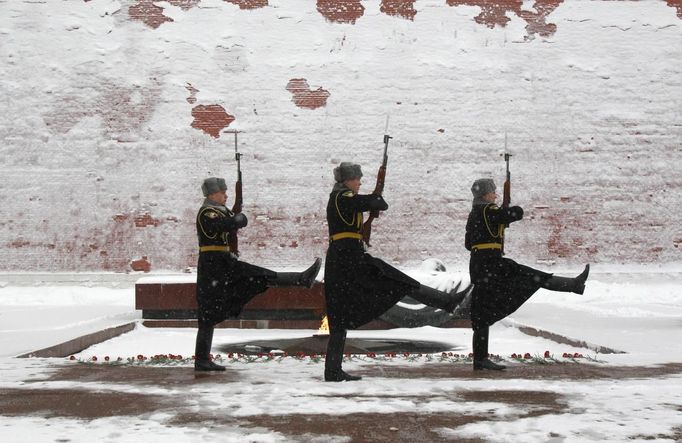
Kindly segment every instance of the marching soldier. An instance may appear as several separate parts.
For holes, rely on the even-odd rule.
[[[503,257],[502,244],[504,237],[504,228],[507,224],[523,219],[523,209],[518,206],[502,208],[495,204],[497,196],[494,180],[485,178],[474,181],[471,189],[474,198],[472,208],[466,226],[465,247],[471,252],[469,269],[472,282],[474,286],[471,304],[471,316],[473,335],[474,370],[503,370],[505,366],[494,363],[488,357],[489,326],[513,313],[541,287],[553,291],[583,293],[589,272],[589,263],[581,274],[574,278],[559,277],[522,265]]]
[[[318,257],[312,266],[302,272],[276,272],[241,261],[228,248],[228,233],[247,226],[247,217],[242,213],[233,214],[225,205],[227,199],[225,179],[212,177],[204,180],[202,188],[205,199],[197,214],[196,226],[200,251],[197,270],[198,329],[196,341],[195,360],[195,371],[225,371],[224,367],[215,363],[210,360],[210,352],[215,324],[229,318],[236,318],[243,308],[253,297],[265,291],[269,287],[296,286],[312,287],[320,268],[321,262]]]
[[[363,224],[363,212],[375,210],[384,211],[389,207],[380,194],[359,195],[362,174],[360,165],[343,161],[334,171],[335,184],[330,195],[327,207],[327,217],[330,239],[324,270],[326,306],[330,331],[325,363],[325,381],[332,382],[359,380],[361,377],[348,374],[342,370],[342,361],[347,330],[356,328],[378,317],[404,297],[409,296],[427,305],[452,313],[467,293],[445,293],[423,285],[379,259],[365,252],[361,231]]]

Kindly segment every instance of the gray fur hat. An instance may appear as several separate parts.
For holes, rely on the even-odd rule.
[[[223,178],[213,177],[209,177],[204,180],[202,186],[202,192],[205,197],[216,192],[223,191],[227,190],[226,182]]]
[[[350,162],[342,162],[339,166],[334,169],[334,178],[336,182],[341,183],[347,180],[351,179],[360,178],[363,176],[360,165]]]
[[[478,198],[496,190],[496,186],[493,180],[488,178],[483,178],[475,180],[471,188],[471,191],[474,197],[474,198]]]

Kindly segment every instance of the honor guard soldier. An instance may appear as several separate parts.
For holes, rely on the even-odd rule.
[[[209,360],[214,328],[216,324],[228,318],[236,318],[251,299],[271,287],[294,286],[312,287],[320,268],[321,260],[317,258],[313,265],[303,272],[277,272],[241,261],[230,250],[228,244],[228,233],[246,227],[248,222],[246,216],[242,213],[233,214],[225,205],[227,199],[225,179],[213,177],[203,180],[202,191],[205,199],[197,215],[196,224],[199,246],[199,255],[197,273],[198,330],[196,339],[195,362],[195,371],[224,371],[224,367]]]
[[[327,217],[330,241],[325,263],[324,277],[326,306],[330,331],[325,363],[324,381],[334,382],[360,380],[359,376],[350,375],[342,370],[342,361],[347,330],[357,328],[381,315],[404,297],[409,296],[427,305],[452,312],[464,298],[466,291],[459,293],[445,293],[423,285],[381,260],[372,256],[365,251],[362,232],[363,212],[376,210],[385,211],[389,206],[379,194],[359,195],[362,173],[360,165],[343,161],[334,171],[335,184],[330,194],[327,209]]]
[[[471,318],[473,333],[473,369],[501,370],[506,367],[491,361],[488,357],[489,326],[511,314],[521,306],[541,287],[553,291],[583,293],[589,272],[589,265],[575,278],[558,277],[517,263],[510,259],[503,257],[502,249],[505,226],[523,219],[523,208],[516,206],[505,208],[496,206],[496,186],[492,179],[483,178],[475,181],[472,186],[473,202],[466,226],[465,247],[471,252],[469,268],[471,280],[474,286],[471,303]]]

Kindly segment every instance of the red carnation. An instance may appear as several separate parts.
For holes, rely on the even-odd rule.
[[[551,354],[550,353],[548,350],[546,352],[545,350],[544,357],[545,358],[549,358]]]

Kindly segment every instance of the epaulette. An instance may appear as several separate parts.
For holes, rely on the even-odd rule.
[[[344,192],[342,195],[342,196],[347,197],[353,197],[354,195],[354,193],[353,192],[349,190],[349,191]]]
[[[204,215],[209,218],[214,219],[220,216],[219,215],[215,210],[210,209],[205,211],[204,210]]]

